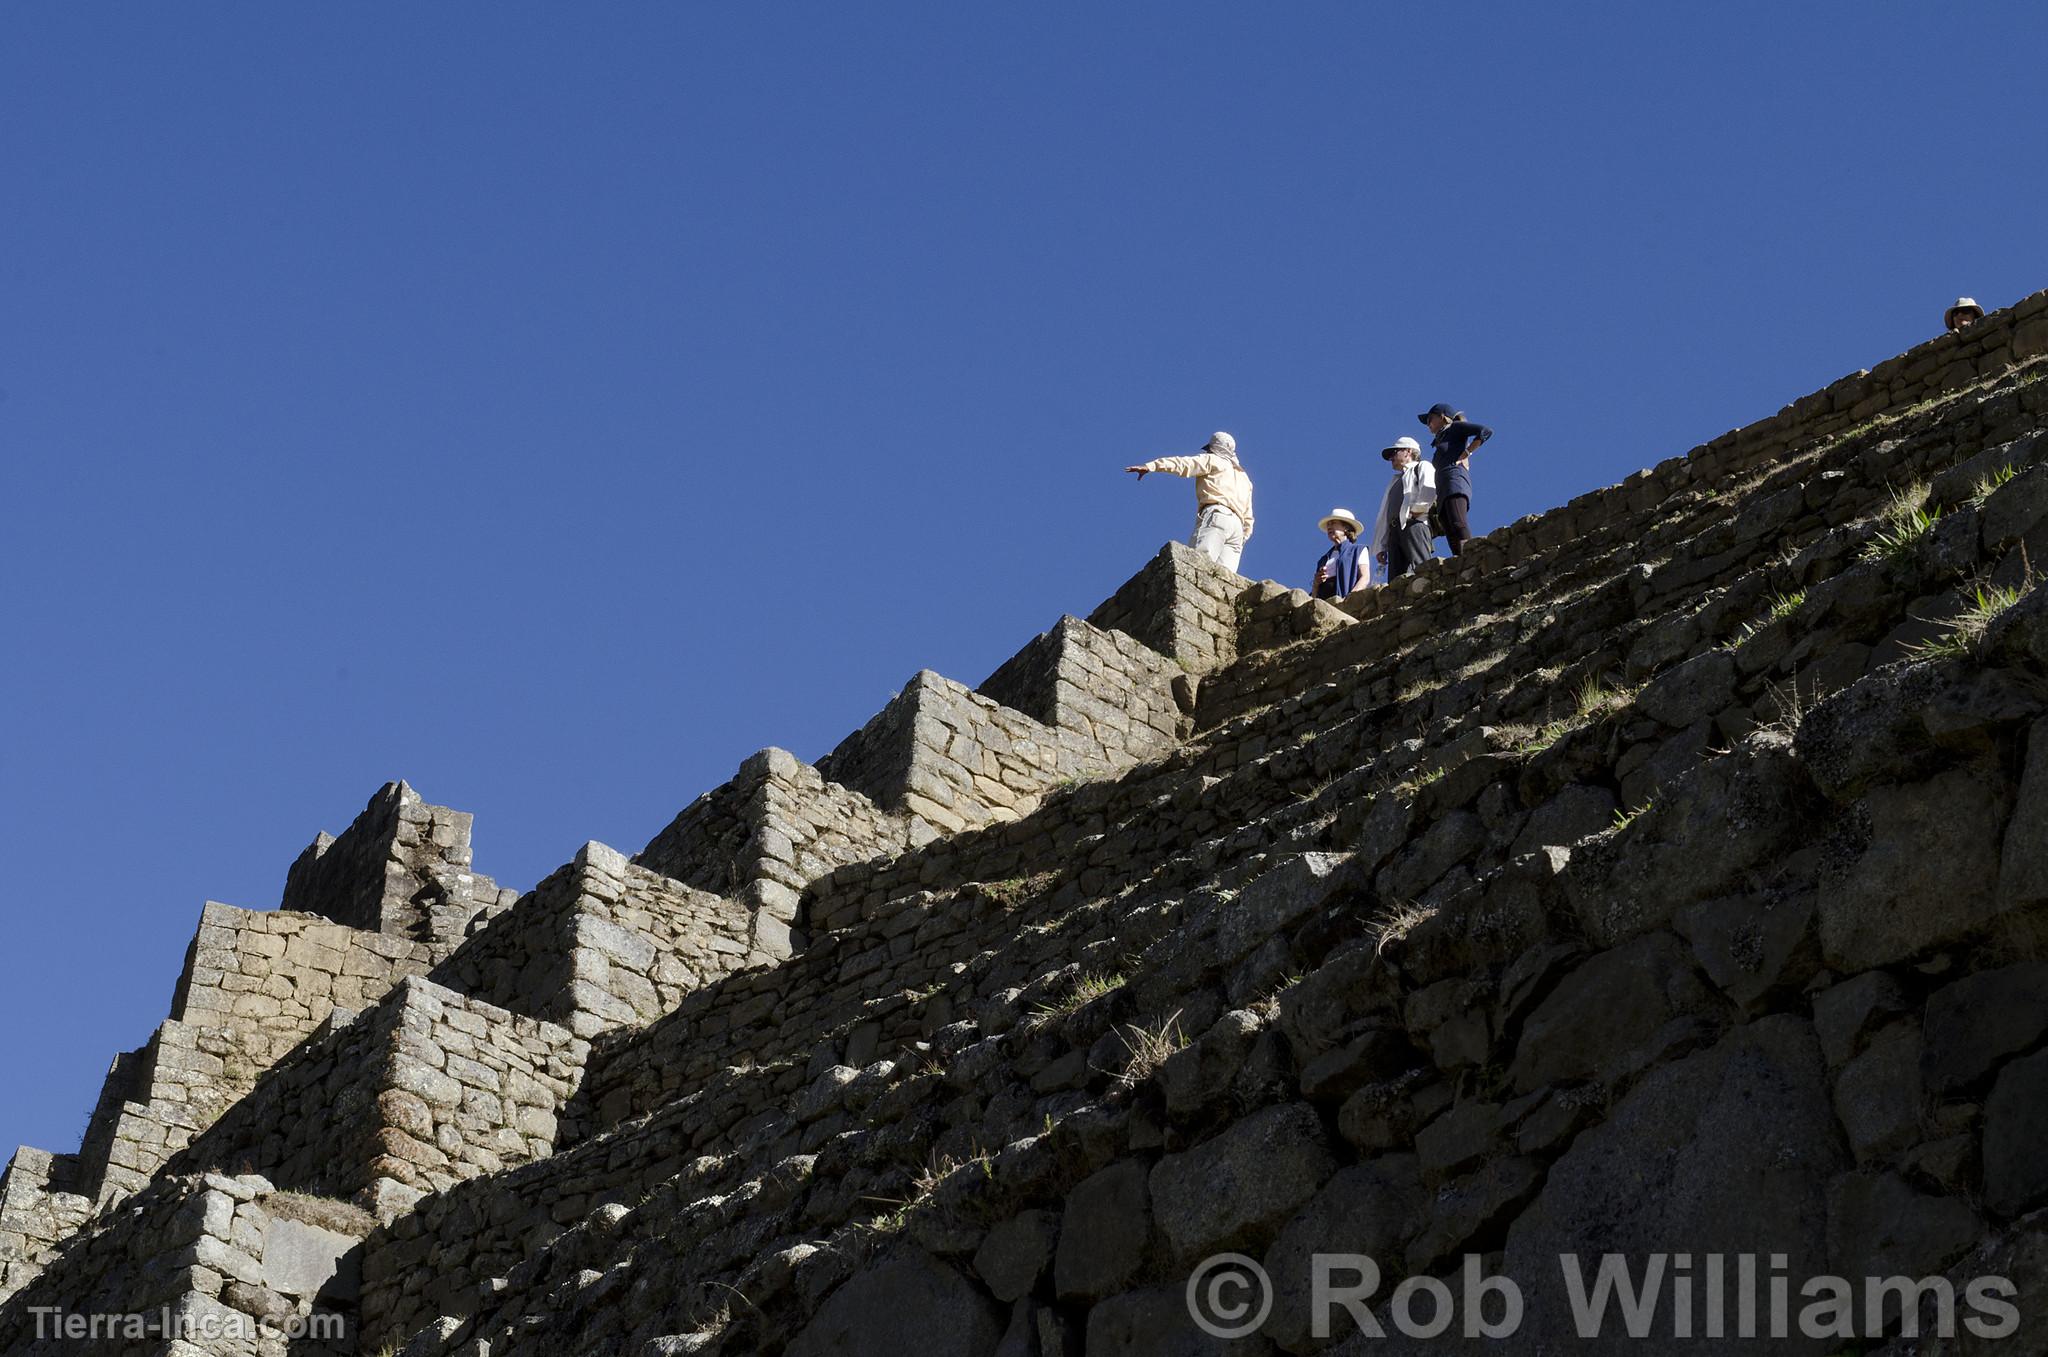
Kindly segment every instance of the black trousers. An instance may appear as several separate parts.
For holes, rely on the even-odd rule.
[[[1410,520],[1403,528],[1389,533],[1387,547],[1387,576],[1390,581],[1411,573],[1420,563],[1432,555],[1429,529],[1426,518]]]
[[[1455,556],[1462,554],[1463,545],[1472,537],[1468,522],[1469,496],[1461,494],[1453,494],[1439,498],[1438,502],[1439,512],[1445,531],[1446,540],[1451,554]]]

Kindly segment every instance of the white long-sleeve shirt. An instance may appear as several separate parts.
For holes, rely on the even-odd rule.
[[[1144,471],[1159,472],[1194,479],[1199,509],[1219,505],[1228,509],[1239,518],[1244,527],[1246,537],[1250,537],[1253,527],[1252,499],[1253,489],[1251,480],[1235,460],[1220,453],[1205,452],[1194,456],[1164,456],[1142,464]]]
[[[1425,512],[1437,499],[1435,471],[1429,462],[1418,460],[1407,468],[1394,472],[1395,482],[1390,482],[1388,490],[1396,483],[1403,485],[1398,520],[1390,525],[1388,521],[1388,494],[1383,490],[1370,541],[1375,558],[1388,550],[1390,531],[1403,527],[1420,510]]]

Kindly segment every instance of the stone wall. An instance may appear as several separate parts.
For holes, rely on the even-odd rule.
[[[322,832],[289,869],[281,909],[321,915],[349,927],[427,942],[443,955],[462,939],[473,917],[501,903],[494,883],[471,872],[471,815],[427,803],[403,781],[385,784],[339,839]]]
[[[1096,765],[1114,771],[1171,749],[1182,739],[1193,702],[1192,686],[1180,666],[1120,632],[1105,631],[1068,615],[1028,644],[987,679],[976,692],[1043,724],[1080,736]]]
[[[1351,623],[1352,617],[1333,603],[1313,598],[1308,592],[1269,581],[1254,582],[1239,594],[1237,602],[1238,651],[1243,653],[1271,650],[1306,640],[1316,639]]]
[[[683,1174],[699,1185],[716,1186],[724,1160],[709,1153],[712,1120],[703,1116],[705,1093],[715,1098],[731,1080],[714,1080],[706,1088],[616,1132],[547,1159],[469,1181],[424,1199],[416,1208],[381,1227],[365,1255],[363,1333],[366,1352],[429,1327],[440,1315],[460,1312],[481,1289],[488,1289],[578,1226],[600,1229],[606,1220],[644,1202],[650,1194]]]
[[[573,860],[488,924],[432,974],[438,982],[519,1013],[557,1023],[584,1038],[616,1026],[647,1023],[674,1009],[693,988],[742,966],[771,963],[786,944],[782,927],[741,903],[695,889],[631,863],[615,850],[592,841]]]
[[[238,1053],[259,1070],[292,1048],[337,1008],[359,1011],[375,1002],[401,978],[425,974],[434,961],[432,945],[405,937],[344,926],[317,914],[286,910],[256,911],[208,902],[173,998],[172,1019],[238,1038]],[[225,1078],[230,1091],[238,1095],[253,1080],[255,1069]]]
[[[828,1352],[857,1332],[883,1345],[991,1354],[1007,1327],[1121,1352],[1136,1333],[1176,1336],[1180,1281],[1197,1258],[1235,1248],[1284,1277],[1316,1246],[1369,1250],[1393,1280],[1453,1267],[1463,1251],[1486,1253],[1531,1290],[1533,1340],[1556,1334],[1558,1253],[1749,1242],[1795,1259],[1795,1275],[1934,1275],[2039,1224],[2048,1186],[2023,1147],[2041,1119],[2043,1020],[2011,1018],[2039,963],[2010,959],[2048,902],[2037,846],[2048,841],[2048,767],[2048,591],[2037,591],[1971,662],[1875,673],[1809,713],[1796,739],[1765,733],[1686,772],[1668,804],[1520,857],[1511,845],[1533,819],[1568,822],[1574,793],[1534,790],[1534,808],[1513,808],[1532,756],[1479,755],[1412,790],[1374,797],[1362,819],[1307,822],[1294,842],[1348,842],[1343,852],[1270,853],[1241,886],[1137,893],[1064,940],[1074,963],[1017,992],[996,991],[931,1032],[928,1050],[858,1068],[813,1062],[755,1080],[758,1111],[698,1108],[697,1129],[736,1128],[712,1153],[746,1160],[739,1187],[697,1161],[645,1200],[579,1201],[547,1243],[460,1304],[472,1323],[450,1334],[531,1351],[574,1332],[589,1345],[707,1334],[721,1351]],[[1125,959],[1111,983],[1077,987],[1094,936]],[[1284,1294],[1270,1334],[1295,1351],[1306,1317],[1299,1288]],[[705,1302],[723,1286],[740,1289],[751,1308],[722,1314]]]
[[[140,1189],[162,1164],[254,1086],[259,1076],[320,1026],[337,1007],[352,1013],[380,999],[400,978],[426,973],[434,950],[428,943],[354,929],[309,913],[254,911],[208,902],[174,994],[172,1016],[141,1051],[117,1058],[81,1147],[81,1190],[103,1203]]]
[[[553,1024],[511,1013],[421,979],[408,978],[362,1016],[333,1015],[319,1034],[262,1077],[255,1089],[168,1163],[168,1172],[258,1171],[287,1188],[359,1202],[381,1213],[402,1209],[424,1192],[548,1154],[558,1133],[557,1114],[577,1086],[588,1053],[587,1042]]]
[[[895,853],[932,834],[928,826],[914,836],[911,820],[881,810],[863,794],[827,781],[818,770],[782,750],[770,748],[751,756],[729,782],[697,799],[635,857],[635,864],[691,887],[735,900],[753,911],[755,941],[761,950],[776,957],[787,955],[801,890],[811,881],[842,864]]]
[[[39,1272],[42,1264],[54,1247],[78,1228],[92,1214],[92,1199],[77,1192],[77,1163],[73,1156],[59,1156],[28,1147],[19,1147],[0,1176],[0,1302],[22,1288]]]
[[[1180,543],[1168,543],[1150,563],[1087,617],[1087,621],[1097,628],[1123,632],[1196,674],[1221,669],[1237,656],[1237,600],[1247,583],[1243,578]]]
[[[879,713],[817,764],[821,774],[864,794],[882,806],[907,813],[944,833],[1017,816],[1051,788],[1101,770],[1091,741],[1075,733],[1054,729],[927,670],[919,672]]]
[[[122,1215],[97,1222],[0,1316],[0,1350],[22,1357],[86,1354],[91,1357],[340,1357],[357,1352],[355,1314],[359,1292],[360,1240],[373,1222],[347,1206],[278,1192],[263,1177],[166,1177],[135,1198]],[[65,1328],[66,1322],[84,1326],[76,1337]]]

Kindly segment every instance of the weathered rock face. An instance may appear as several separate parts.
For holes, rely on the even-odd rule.
[[[1805,1277],[1827,1273],[1828,1183],[1848,1163],[1824,1088],[1824,1065],[1810,1026],[1791,1016],[1775,1015],[1738,1028],[1713,1046],[1660,1068],[1643,1079],[1602,1124],[1585,1131],[1551,1168],[1539,1196],[1508,1232],[1505,1274],[1543,1280],[1529,1289],[1530,1333],[1563,1343],[1575,1333],[1558,1259],[1582,1259],[1589,1279],[1604,1252],[1644,1258],[1679,1246],[1701,1254],[1786,1254],[1793,1274]],[[1619,1329],[1589,1351],[1627,1351],[1635,1340]],[[1668,1295],[1657,1331],[1672,1333]]]
[[[1236,1352],[1721,1351],[1743,1276],[1929,1279],[1917,1297],[1883,1294],[1829,1329],[1758,1337],[1742,1351],[2040,1351],[2048,1043],[2048,600],[2019,559],[2047,523],[2048,294],[1799,401],[1775,417],[1474,543],[1466,555],[1334,609],[1169,547],[1084,622],[1065,617],[975,689],[927,673],[816,767],[770,749],[682,811],[636,858],[596,844],[518,898],[468,873],[467,818],[394,787],[293,869],[285,911],[206,910],[170,1024],[115,1067],[78,1155],[21,1151],[0,1181],[0,1352],[38,1352],[33,1306],[178,1307],[258,1325],[334,1313],[353,1326],[338,1354],[943,1354],[1013,1357]],[[1949,1278],[1962,1316],[1999,1318],[1964,1288],[1998,1270],[2023,1281],[2013,1346],[1903,1336]],[[1611,1255],[1647,1285],[1635,1339],[1611,1294],[1592,1338],[1574,1297]],[[1939,519],[1916,540],[1878,533],[1893,489],[1923,480]],[[1980,580],[2018,591],[1998,617],[1973,614]],[[260,1334],[194,1351],[285,1353]],[[1466,1285],[1499,1279],[1468,1333]]]
[[[836,1291],[788,1347],[789,1357],[900,1357],[903,1353],[945,1352],[977,1357],[992,1353],[1004,1330],[999,1309],[957,1271],[918,1252],[908,1251],[882,1259]]]

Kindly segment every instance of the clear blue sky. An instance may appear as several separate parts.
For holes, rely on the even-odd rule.
[[[1246,573],[1302,583],[1320,547],[1313,520],[1336,502],[1367,512],[1385,474],[1375,450],[1442,399],[1497,427],[1477,466],[1480,530],[1617,479],[1927,337],[1958,291],[1998,306],[2045,285],[2041,6],[690,5],[99,5],[11,5],[0,18],[0,562],[6,663],[0,667],[0,1142],[73,1149],[109,1058],[161,1022],[203,899],[274,907],[289,862],[320,828],[339,831],[387,778],[477,814],[477,867],[525,889],[592,837],[630,851],[764,744],[818,758],[922,666],[974,683],[1063,611],[1085,613],[1193,517],[1187,483],[1117,469],[1231,429],[1260,489]]]

